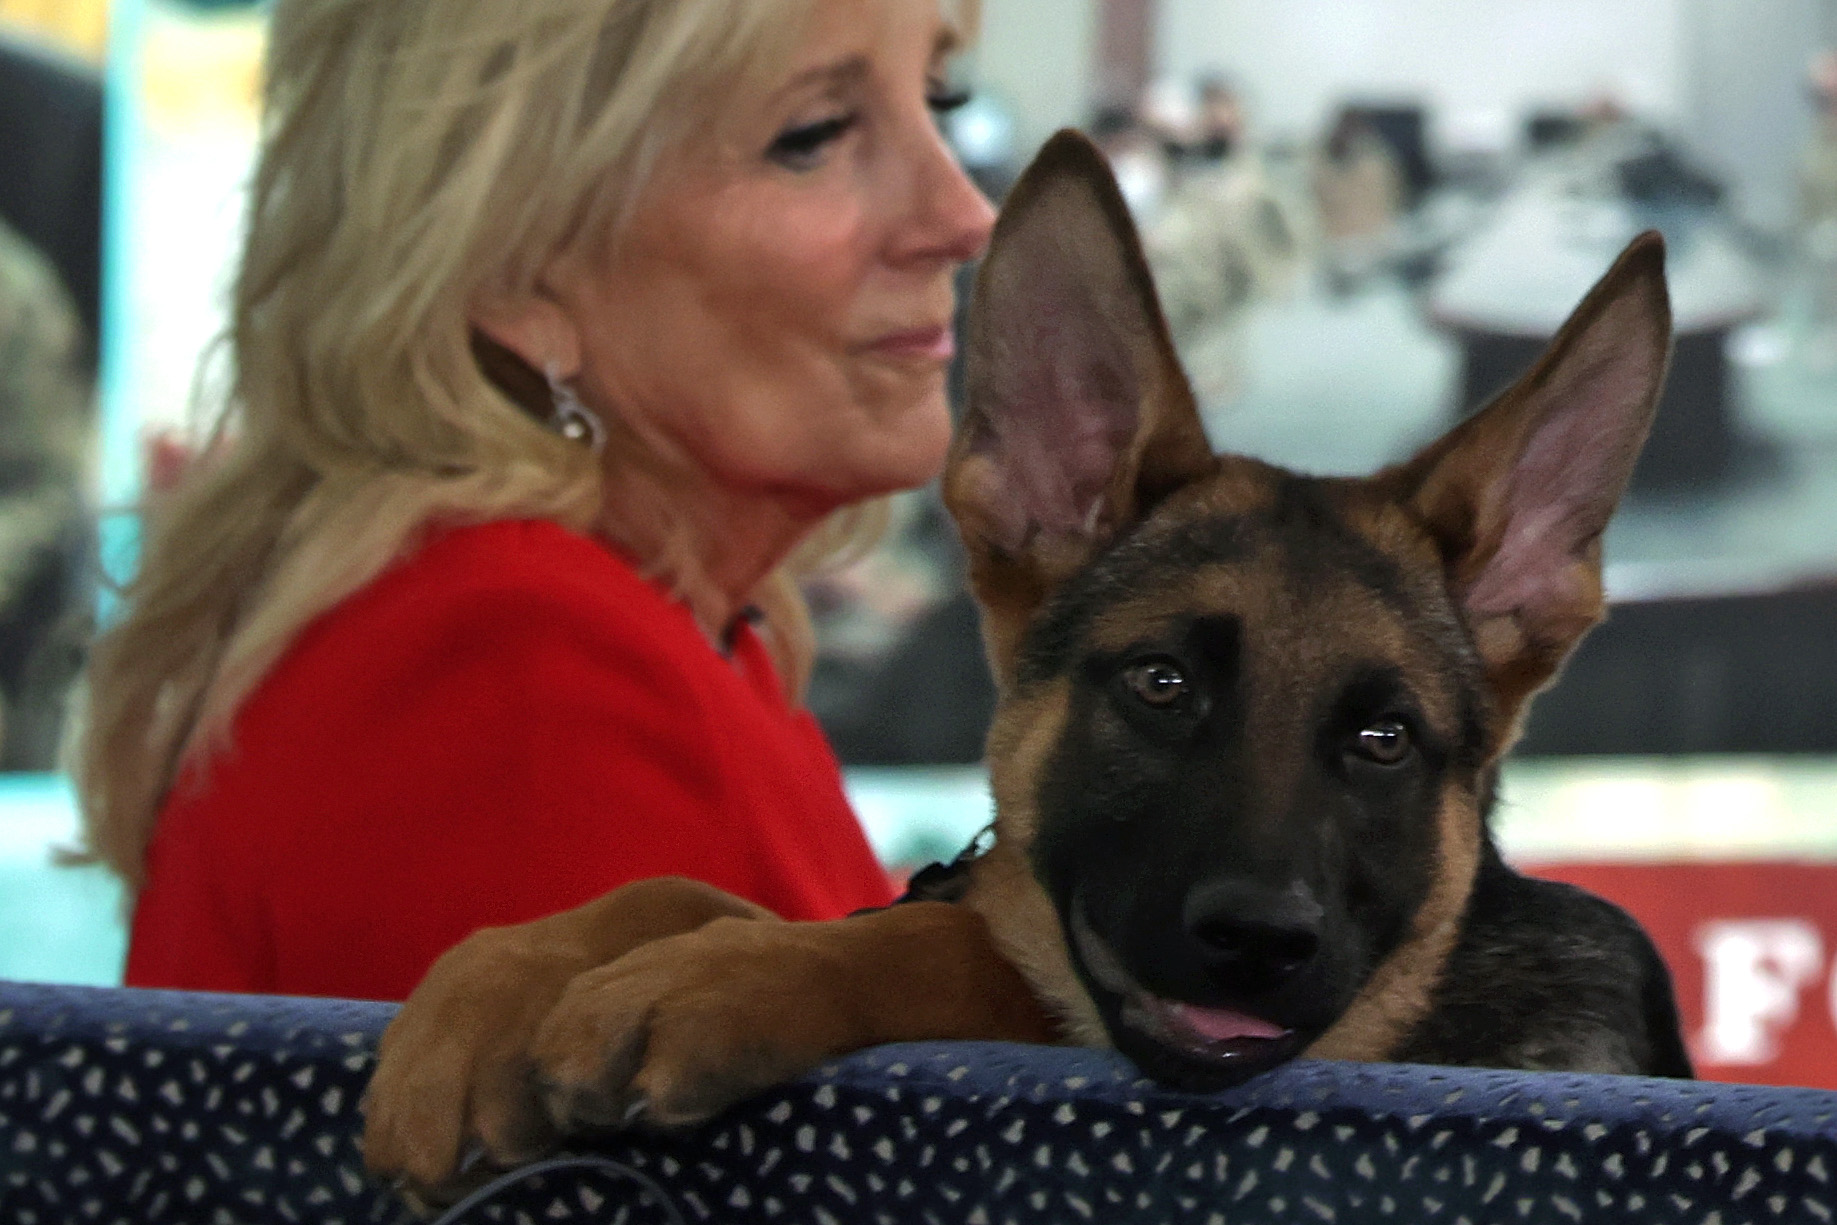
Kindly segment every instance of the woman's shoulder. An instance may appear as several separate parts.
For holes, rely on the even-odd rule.
[[[279,673],[343,674],[368,688],[397,668],[485,673],[524,670],[533,658],[563,654],[613,669],[679,667],[705,650],[689,612],[640,574],[633,563],[590,538],[548,521],[516,520],[439,529],[367,585],[309,625],[280,667]]]
[[[463,588],[517,585],[570,588],[633,590],[649,587],[631,561],[588,535],[545,519],[517,519],[432,527],[381,577],[380,582],[445,583]]]
[[[574,608],[599,620],[662,628],[680,623],[683,629],[694,628],[688,618],[660,587],[643,577],[633,562],[595,539],[547,520],[511,520],[437,528],[347,603],[384,614],[420,616],[504,607],[513,608],[544,607],[559,613]]]

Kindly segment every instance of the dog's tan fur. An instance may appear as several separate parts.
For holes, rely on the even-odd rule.
[[[1480,823],[1477,796],[1453,794],[1444,797],[1438,820],[1440,862],[1430,897],[1416,915],[1406,941],[1380,964],[1357,997],[1333,1027],[1308,1047],[1306,1054],[1312,1058],[1371,1061],[1390,1058],[1402,1040],[1430,1010],[1431,996],[1459,936],[1479,857]]]

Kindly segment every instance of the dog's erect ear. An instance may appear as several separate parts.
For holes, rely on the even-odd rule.
[[[1670,319],[1662,239],[1650,231],[1635,239],[1572,315],[1529,373],[1485,408],[1406,464],[1379,477],[1428,527],[1441,546],[1451,587],[1464,609],[1510,734],[1528,698],[1552,678],[1566,656],[1603,613],[1600,538],[1628,482],[1662,389],[1670,347]]]
[[[998,678],[1004,677],[1018,634],[1039,601],[1107,541],[1175,489],[1213,469],[1215,462],[1165,326],[1133,223],[1103,156],[1082,135],[1065,130],[1050,139],[1013,189],[997,224],[972,303],[967,350],[969,405],[954,442],[944,481],[945,499],[963,536]]]

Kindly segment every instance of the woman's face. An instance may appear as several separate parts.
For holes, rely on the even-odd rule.
[[[620,417],[688,462],[691,472],[742,505],[763,498],[800,516],[819,515],[850,501],[922,483],[937,473],[949,440],[944,374],[952,355],[953,271],[985,246],[994,212],[953,159],[936,126],[936,110],[950,102],[943,74],[950,33],[931,0],[817,0],[810,28],[782,78],[761,98],[749,98],[659,166],[634,213],[608,249],[564,263],[550,279],[551,291],[573,323],[580,343],[576,387],[590,408]]]

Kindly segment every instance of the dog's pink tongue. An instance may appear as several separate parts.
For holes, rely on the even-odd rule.
[[[1229,1009],[1203,1007],[1186,1003],[1175,1003],[1172,1010],[1177,1020],[1210,1041],[1224,1041],[1236,1039],[1273,1039],[1285,1036],[1289,1031],[1266,1021]]]

